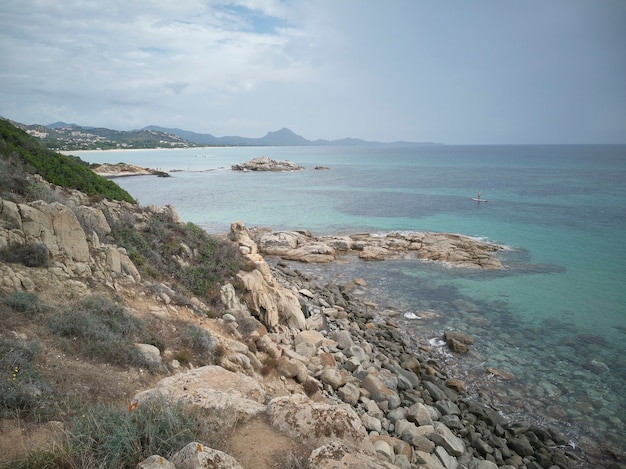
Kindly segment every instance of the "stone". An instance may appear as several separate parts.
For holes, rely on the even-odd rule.
[[[485,370],[489,373],[503,380],[510,380],[515,379],[515,375],[514,374],[507,371],[492,367],[489,367]]]
[[[205,468],[218,469],[243,469],[243,466],[240,465],[235,458],[223,452],[206,446],[197,442],[193,442],[188,444],[182,449],[170,458],[172,463],[176,469],[201,469]]]
[[[445,331],[444,334],[444,339],[449,348],[453,351],[459,353],[467,353],[469,350],[469,346],[474,344],[474,339],[466,333],[451,331]]]
[[[292,171],[303,170],[303,167],[295,163],[286,160],[284,161],[278,161],[271,159],[268,157],[255,157],[243,163],[232,165],[231,169],[235,171]]]
[[[441,462],[446,469],[457,469],[458,465],[458,461],[455,457],[450,455],[445,449],[445,448],[441,446],[437,446],[434,452],[437,457]]]
[[[444,400],[447,399],[447,395],[445,391],[434,383],[426,380],[423,384],[425,389],[426,389],[434,401]]]
[[[367,431],[360,418],[351,408],[315,402],[300,393],[294,395],[278,397],[271,400],[267,406],[267,411],[272,427],[298,440],[306,445],[322,445],[330,442],[337,438],[341,439],[344,444],[360,448],[367,436]]]
[[[534,453],[534,449],[531,444],[527,437],[523,435],[516,436],[518,437],[513,438],[507,442],[508,447],[514,451],[520,456],[525,457],[532,455]]]
[[[369,362],[369,356],[362,347],[357,345],[353,345],[348,348],[343,350],[347,357],[356,357],[361,364]]]
[[[471,461],[469,465],[469,469],[498,469],[498,465],[495,463],[491,461],[487,460],[481,460],[475,459]],[[515,467],[519,467],[517,466],[512,466]]]
[[[265,392],[256,380],[241,373],[235,373],[218,366],[205,366],[167,377],[159,381],[154,388],[137,393],[131,401],[131,407],[136,407],[146,401],[164,398],[171,402],[183,401],[201,409],[206,409],[225,420],[216,422],[218,426],[227,426],[231,417],[238,414],[243,416],[254,417],[266,411],[264,403],[266,396]]]
[[[417,451],[421,451],[427,453],[431,453],[435,450],[436,446],[434,442],[433,442],[424,435],[417,435],[409,442],[414,446]]]
[[[410,422],[416,423],[418,426],[427,425],[433,425],[433,422],[429,413],[425,405],[421,403],[416,403],[408,408],[406,414],[406,419]]]
[[[418,467],[422,468],[431,469],[446,469],[441,463],[439,459],[435,456],[425,452],[419,450],[415,452],[416,462],[418,462]]]
[[[279,359],[282,353],[277,344],[271,339],[269,335],[265,334],[265,335],[260,336],[256,342],[258,349],[266,353],[274,359]]]
[[[380,433],[382,429],[382,425],[380,420],[366,413],[361,416],[361,420],[367,430],[372,431],[376,431],[374,432]]]
[[[458,379],[451,378],[446,380],[445,384],[447,387],[452,389],[458,393],[466,393],[467,391],[466,387],[464,382]]]
[[[142,360],[150,370],[157,371],[163,369],[163,363],[159,349],[155,346],[150,344],[136,343],[135,346]]]
[[[398,408],[401,402],[398,394],[384,384],[378,375],[373,373],[368,373],[366,377],[362,381],[362,385],[366,390],[370,392],[371,398],[378,403],[383,401],[387,401],[390,409]]]
[[[158,455],[153,455],[137,464],[136,469],[177,469],[175,465],[168,460]]]
[[[376,440],[373,444],[377,454],[380,458],[390,463],[394,463],[395,459],[394,449],[384,440]]]
[[[339,388],[345,384],[345,380],[341,373],[335,368],[327,368],[322,371],[320,378],[320,380],[322,383],[330,385],[335,390]]]
[[[278,363],[277,372],[282,376],[289,378],[296,378],[300,383],[304,383],[308,377],[308,372],[305,365],[301,361],[291,358],[281,357]]]
[[[404,441],[410,443],[415,437],[420,436],[423,430],[421,430],[413,423],[406,420],[397,420],[395,426],[395,434]]]
[[[435,403],[435,407],[443,416],[452,415],[461,415],[461,412],[458,406],[453,402],[448,399],[439,400]]]
[[[344,402],[353,406],[357,405],[360,395],[360,391],[358,387],[352,383],[347,383],[343,386],[337,390],[337,396]]]
[[[428,433],[426,436],[437,445],[445,448],[448,453],[454,456],[461,456],[465,451],[465,446],[462,439],[454,435],[449,428],[448,428],[443,424],[439,422],[434,422],[434,432]]]
[[[378,469],[398,469],[387,461],[379,460],[373,447],[370,454],[364,451],[357,451],[339,440],[335,440],[312,451],[308,461],[308,467],[319,469],[359,468]]]
[[[347,349],[354,344],[350,332],[345,330],[338,330],[333,332],[330,336],[330,338],[336,341],[337,345],[340,349]]]

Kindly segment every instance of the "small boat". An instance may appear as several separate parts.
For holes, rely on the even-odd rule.
[[[478,202],[487,202],[487,199],[472,197],[471,200]]]

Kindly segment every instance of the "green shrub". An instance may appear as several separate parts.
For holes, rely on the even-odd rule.
[[[44,244],[28,244],[24,245],[5,248],[0,254],[0,258],[6,262],[11,263],[20,263],[27,267],[42,267],[47,265],[50,257],[48,249]]]
[[[201,228],[191,223],[181,225],[162,215],[152,215],[142,232],[132,229],[127,222],[116,222],[110,216],[111,234],[117,244],[125,248],[131,259],[143,275],[157,280],[168,275],[177,280],[179,289],[186,295],[198,295],[210,304],[220,306],[220,288],[223,283],[231,279],[246,263],[237,248],[232,242],[211,236]],[[180,256],[187,250],[182,248],[183,243],[194,253],[191,259],[185,258],[185,265],[181,267]]]
[[[134,199],[123,189],[114,182],[106,179],[94,173],[87,164],[79,158],[65,155],[49,150],[24,131],[16,127],[4,119],[0,119],[0,156],[20,160],[20,166],[25,171],[40,174],[45,180],[58,186],[67,187],[79,190],[89,195],[101,195],[111,200],[120,200],[135,203]]]
[[[134,346],[134,342],[141,341],[146,335],[144,322],[138,318],[126,312],[122,306],[114,303],[105,298],[97,296],[92,296],[84,299],[79,303],[65,311],[52,315],[48,321],[48,327],[56,334],[67,339],[67,346],[88,357],[99,358],[112,363],[141,365],[141,358]]]

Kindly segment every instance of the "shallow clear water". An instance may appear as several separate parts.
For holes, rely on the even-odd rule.
[[[507,269],[501,272],[472,272],[410,260],[309,267],[315,274],[329,278],[359,276],[368,280],[368,292],[382,306],[396,308],[401,314],[411,312],[422,319],[403,319],[403,325],[416,340],[426,341],[449,329],[464,330],[478,340],[469,356],[447,360],[450,367],[476,388],[494,394],[506,412],[539,420],[565,422],[573,436],[622,444],[626,439],[626,305],[626,164],[626,146],[433,146],[385,145],[361,147],[297,147],[215,148],[75,153],[90,162],[123,162],[167,170],[177,169],[171,178],[135,177],[116,180],[143,204],[173,204],[185,221],[192,221],[212,232],[226,232],[232,220],[279,229],[309,229],[316,234],[401,230],[457,232],[510,246],[503,256]],[[304,171],[287,173],[245,173],[229,171],[231,165],[258,156],[297,162],[308,168]],[[515,373],[515,380],[499,382],[484,371],[491,366]],[[479,204],[470,200],[479,190],[489,202]],[[318,165],[328,166],[330,170],[313,170]]]

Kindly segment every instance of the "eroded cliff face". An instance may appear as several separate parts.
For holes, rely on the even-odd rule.
[[[0,286],[6,289],[23,290],[32,292],[51,288],[53,285],[78,295],[88,292],[88,282],[99,281],[114,287],[116,283],[135,283],[140,281],[141,277],[136,267],[129,258],[125,250],[113,244],[107,244],[100,241],[100,236],[110,233],[111,229],[101,209],[83,205],[77,205],[74,200],[71,205],[65,205],[58,202],[48,203],[41,201],[26,203],[15,203],[8,200],[0,199],[0,248],[10,254],[29,247],[44,252],[48,260],[36,266],[27,267],[20,263],[19,255],[13,256],[17,262],[1,263],[0,268],[2,275]],[[101,202],[112,206],[121,205],[109,202]]]

